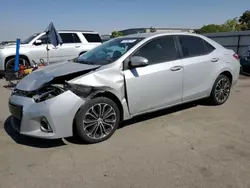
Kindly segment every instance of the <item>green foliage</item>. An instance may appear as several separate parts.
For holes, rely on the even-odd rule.
[[[250,30],[250,10],[246,10],[239,19],[236,17],[232,19],[228,19],[225,23],[221,24],[211,24],[205,25],[195,32],[200,33],[207,33],[224,32],[237,31],[246,30]]]
[[[114,38],[121,36],[122,36],[124,35],[120,32],[118,31],[114,31],[111,33],[111,37]]]
[[[221,25],[221,29],[223,32],[232,31],[239,31],[241,30],[241,26],[238,21],[238,18],[233,18],[235,19],[230,19],[225,22],[225,23]]]
[[[241,25],[241,30],[250,30],[250,10],[245,11],[242,15],[241,17],[240,15],[239,22]]]
[[[221,26],[216,24],[207,24],[209,25],[204,25],[199,31],[199,33],[208,33],[221,32]]]

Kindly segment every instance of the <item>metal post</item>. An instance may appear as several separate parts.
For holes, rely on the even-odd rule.
[[[48,38],[47,41],[47,48],[46,46],[47,54],[47,63],[49,66],[49,53],[48,42]]]
[[[238,39],[237,48],[237,54],[239,55],[240,42],[241,37],[242,36],[238,35]]]
[[[19,57],[20,43],[20,39],[17,39],[16,42],[16,50],[15,61],[14,72],[17,72],[19,68]]]

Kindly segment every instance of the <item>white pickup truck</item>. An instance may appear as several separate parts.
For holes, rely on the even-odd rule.
[[[43,32],[34,34],[25,40],[21,41],[20,50],[20,64],[29,65],[33,65],[35,61],[37,63],[42,60],[47,64],[47,56],[50,64],[55,62],[66,61],[70,59],[74,59],[85,52],[101,44],[102,42],[100,35],[96,32],[91,31],[73,30],[59,30],[58,32],[63,40],[63,44],[56,47],[53,46],[50,42],[47,35]],[[3,75],[5,71],[13,70],[14,66],[16,51],[16,44],[11,44],[9,45],[0,45],[0,75]],[[47,52],[47,42],[48,44],[48,50]]]

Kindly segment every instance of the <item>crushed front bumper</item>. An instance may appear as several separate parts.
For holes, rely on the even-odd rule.
[[[59,95],[43,102],[37,103],[31,98],[16,95],[12,95],[9,100],[9,110],[12,115],[11,122],[12,127],[21,134],[34,137],[50,139],[54,139],[58,138],[69,137],[73,135],[73,123],[75,115],[80,107],[84,104],[85,101],[70,91],[67,91]],[[44,123],[48,124],[47,125],[47,129],[44,128]]]

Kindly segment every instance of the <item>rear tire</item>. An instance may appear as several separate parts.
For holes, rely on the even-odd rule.
[[[75,119],[76,125],[76,132],[84,142],[88,144],[92,144],[104,141],[108,139],[113,135],[117,128],[120,122],[120,112],[115,102],[105,97],[98,97],[93,99],[86,102],[83,106],[78,112]]]
[[[13,58],[15,57],[11,58],[6,62],[5,67],[5,72],[10,73],[10,72],[14,72],[15,62],[15,58]],[[28,66],[30,65],[28,60],[26,58],[20,57],[19,60],[19,65],[23,65]]]
[[[224,104],[227,100],[230,94],[231,88],[231,80],[225,75],[219,75],[214,84],[209,98],[208,100],[210,104],[215,105],[220,105]]]

